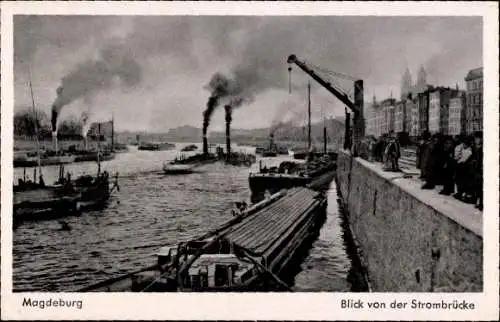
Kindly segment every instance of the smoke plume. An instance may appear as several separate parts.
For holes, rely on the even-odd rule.
[[[116,43],[111,43],[102,48],[98,59],[90,59],[78,65],[70,72],[62,78],[60,87],[57,90],[57,96],[52,105],[52,131],[57,132],[57,119],[62,108],[76,100],[85,97],[91,97],[99,92],[111,89],[115,85],[115,80],[120,80],[119,85],[127,87],[133,87],[141,81],[141,68],[134,58],[131,52],[126,49],[123,45]]]

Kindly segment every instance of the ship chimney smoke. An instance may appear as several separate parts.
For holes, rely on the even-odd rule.
[[[226,157],[228,161],[230,160],[231,150],[230,128],[230,127],[232,119],[232,108],[229,104],[224,106],[225,110],[225,119],[226,125],[225,132],[226,130],[225,136],[226,134],[226,151],[227,155]]]

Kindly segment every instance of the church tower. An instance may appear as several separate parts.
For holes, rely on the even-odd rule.
[[[412,90],[413,86],[412,76],[408,68],[406,68],[405,72],[402,78],[401,89],[401,99],[404,100]]]
[[[416,86],[418,91],[420,92],[424,91],[427,85],[427,75],[423,65],[421,65],[418,74],[417,82]]]

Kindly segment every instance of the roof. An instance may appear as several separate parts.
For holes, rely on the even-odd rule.
[[[479,68],[472,69],[470,70],[465,78],[466,81],[472,80],[480,78],[484,77],[483,76],[483,67],[479,67]]]

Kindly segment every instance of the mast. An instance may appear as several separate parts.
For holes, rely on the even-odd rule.
[[[326,119],[326,115],[323,108],[323,132],[324,150],[325,155],[327,152],[327,136]]]
[[[111,127],[112,134],[111,137],[111,151],[114,151],[114,110],[112,114]]]
[[[308,84],[308,152],[311,148],[311,85],[309,81]]]
[[[97,151],[97,155],[98,171],[98,175],[99,175],[101,170],[100,159],[100,148],[101,130],[101,123],[98,123],[98,134]]]
[[[37,122],[38,120],[35,107],[34,96],[32,87],[31,74],[29,67],[28,68],[29,85],[32,103],[33,114],[35,119],[34,122],[35,136],[36,140],[37,152],[37,163],[39,170],[39,175],[42,176],[41,165],[40,149],[40,145],[38,135],[38,126]],[[37,177],[33,178],[33,181],[36,182],[37,178],[35,178]]]

